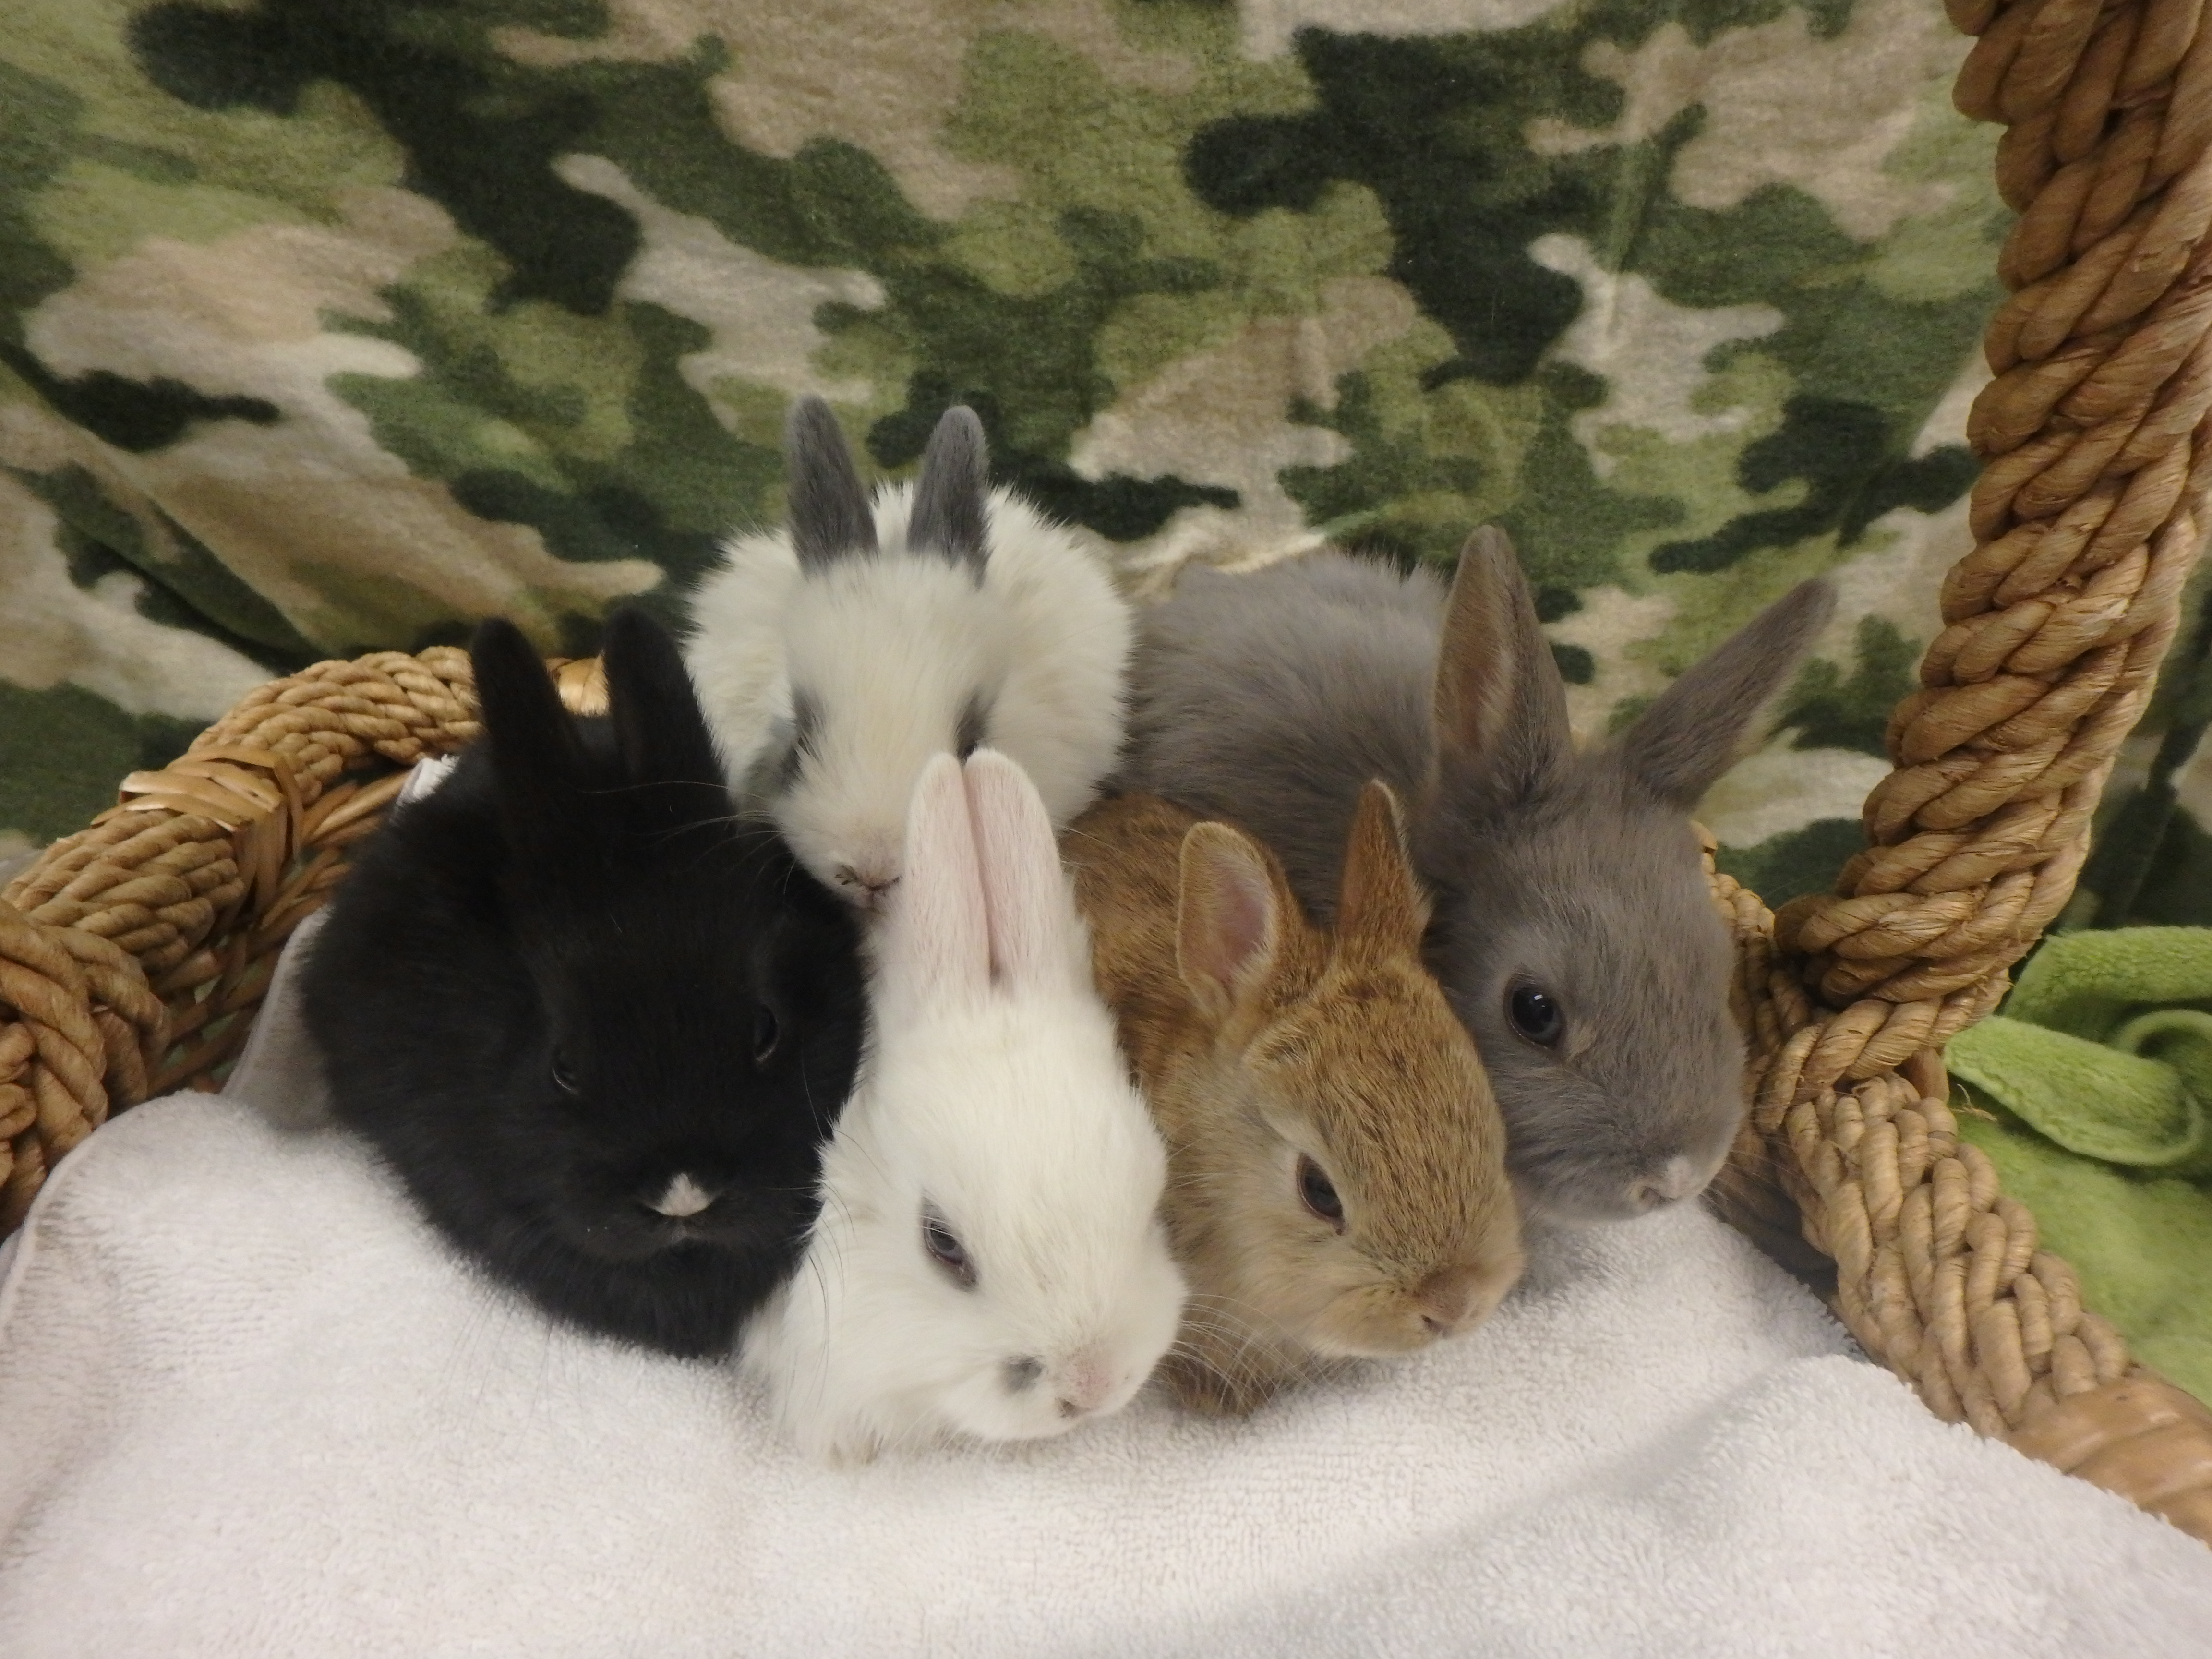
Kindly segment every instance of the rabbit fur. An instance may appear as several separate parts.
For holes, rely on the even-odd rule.
[[[761,1316],[745,1340],[745,1362],[801,1448],[833,1463],[866,1461],[884,1449],[954,1437],[1006,1441],[1051,1436],[1121,1408],[1146,1381],[1177,1330],[1184,1291],[1158,1213],[1165,1176],[1164,1151],[1116,1049],[1113,1021],[1092,986],[1087,940],[1038,794],[1010,758],[981,749],[964,763],[946,753],[927,763],[916,785],[903,848],[905,874],[875,936],[875,1043],[824,1164],[824,1201],[801,1271]]]
[[[1169,1226],[1193,1297],[1168,1374],[1186,1401],[1208,1409],[1249,1412],[1286,1383],[1346,1358],[1401,1355],[1474,1328],[1496,1307],[1522,1267],[1517,1209],[1504,1165],[1505,1131],[1474,1048],[1421,959],[1428,906],[1411,867],[1392,793],[1378,781],[1364,791],[1351,830],[1334,936],[1305,921],[1273,855],[1242,832],[1149,795],[1115,798],[1091,808],[1062,838],[1094,935],[1098,981],[1119,1015],[1122,1041],[1170,1147]]]
[[[992,745],[1023,766],[1057,828],[1086,805],[1121,742],[1124,675],[1133,636],[1130,613],[1100,558],[1011,490],[988,487],[983,429],[972,410],[956,406],[941,417],[913,483],[881,487],[871,504],[829,406],[811,398],[794,405],[787,435],[788,523],[784,530],[734,537],[693,597],[687,659],[738,798],[772,816],[810,870],[857,905],[874,908],[900,875],[905,811],[915,780],[933,754]]]
[[[1333,914],[1346,831],[1365,781],[1380,776],[1407,800],[1416,867],[1436,899],[1428,954],[1442,985],[1480,1051],[1506,1119],[1510,1167],[1530,1211],[1568,1225],[1633,1216],[1700,1192],[1723,1162],[1742,1117],[1744,1046],[1729,1006],[1732,946],[1711,898],[1690,811],[1734,760],[1832,610],[1832,590],[1822,580],[1798,586],[1674,682],[1620,736],[1578,755],[1569,735],[1563,682],[1540,629],[1527,582],[1502,532],[1471,538],[1448,594],[1433,575],[1329,551],[1235,577],[1194,570],[1145,618],[1132,679],[1131,732],[1119,783],[1243,825],[1281,858],[1293,891],[1317,921]]]
[[[727,1350],[746,1317],[795,1267],[814,1212],[820,1150],[854,1080],[865,1030],[863,970],[853,914],[796,866],[770,828],[732,821],[716,759],[672,640],[641,613],[623,611],[607,627],[608,716],[579,721],[564,712],[541,659],[510,623],[485,623],[472,651],[485,730],[436,788],[394,808],[339,887],[304,965],[302,1006],[338,1119],[374,1145],[427,1216],[466,1256],[561,1320],[672,1353],[694,1357]]]

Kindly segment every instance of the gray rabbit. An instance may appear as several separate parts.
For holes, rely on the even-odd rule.
[[[1831,613],[1834,592],[1824,580],[1802,584],[1679,678],[1616,739],[1577,754],[1570,736],[1564,688],[1509,541],[1488,528],[1469,539],[1449,593],[1433,574],[1327,551],[1241,576],[1195,570],[1142,620],[1121,788],[1159,793],[1199,812],[1243,823],[1279,854],[1302,904],[1325,927],[1335,899],[1340,857],[1362,786],[1380,776],[1409,801],[1415,862],[1437,901],[1428,950],[1440,981],[1484,1056],[1509,1128],[1510,1169],[1532,1213],[1567,1224],[1632,1216],[1698,1193],[1721,1165],[1741,1117],[1742,1043],[1728,1005],[1731,943],[1710,898],[1688,814],[1729,766]]]

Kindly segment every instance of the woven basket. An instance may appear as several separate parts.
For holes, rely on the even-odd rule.
[[[1948,0],[1953,22],[1978,39],[1955,88],[1963,112],[2008,126],[1997,154],[2000,191],[2021,215],[1999,262],[2009,289],[1985,341],[1996,379],[1975,403],[1968,437],[1984,464],[1970,506],[1976,544],[1943,585],[1943,628],[1888,729],[1894,769],[1866,803],[1868,846],[1828,894],[1791,902],[1778,918],[1725,875],[1712,886],[1739,943],[1738,1012],[1751,1038],[1750,1116],[1712,1199],[1717,1209],[1825,1294],[1867,1352],[1910,1382],[1931,1410],[2124,1495],[2212,1543],[2212,1411],[2132,1363],[2124,1340],[2081,1304],[2072,1269],[2038,1248],[2033,1216],[2002,1192],[1989,1160],[1956,1136],[1941,1045],[1998,1002],[2013,964],[2064,905],[2087,851],[2092,811],[2175,630],[2212,465],[2212,13],[2200,0]],[[444,647],[325,663],[256,690],[168,769],[125,778],[118,805],[45,853],[0,896],[0,1234],[17,1226],[49,1167],[116,1109],[184,1085],[204,1086],[238,1049],[286,938],[324,899],[415,762],[459,748],[477,730],[466,655]],[[604,702],[596,664],[554,664],[572,708]]]

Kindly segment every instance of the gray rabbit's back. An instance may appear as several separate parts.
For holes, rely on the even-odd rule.
[[[1161,795],[1200,813],[1245,825],[1276,853],[1304,908],[1320,926],[1331,925],[1346,842],[1362,786],[1380,777],[1405,799],[1414,799],[1432,764],[1431,695],[1443,621],[1444,586],[1426,569],[1404,574],[1382,562],[1321,551],[1243,575],[1198,568],[1183,575],[1171,598],[1141,614],[1133,672],[1130,726],[1118,787]]]

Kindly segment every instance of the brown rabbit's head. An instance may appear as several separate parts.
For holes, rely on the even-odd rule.
[[[1474,1047],[1421,959],[1427,907],[1410,867],[1395,798],[1377,781],[1364,791],[1352,832],[1333,937],[1305,921],[1273,856],[1226,823],[1195,823],[1181,842],[1176,965],[1200,1019],[1199,1038],[1172,1074],[1150,1083],[1173,1151],[1169,1215],[1193,1279],[1192,1345],[1234,1389],[1263,1366],[1260,1349],[1322,1359],[1400,1354],[1479,1324],[1513,1285],[1522,1267],[1517,1211],[1505,1169],[1502,1121]]]

